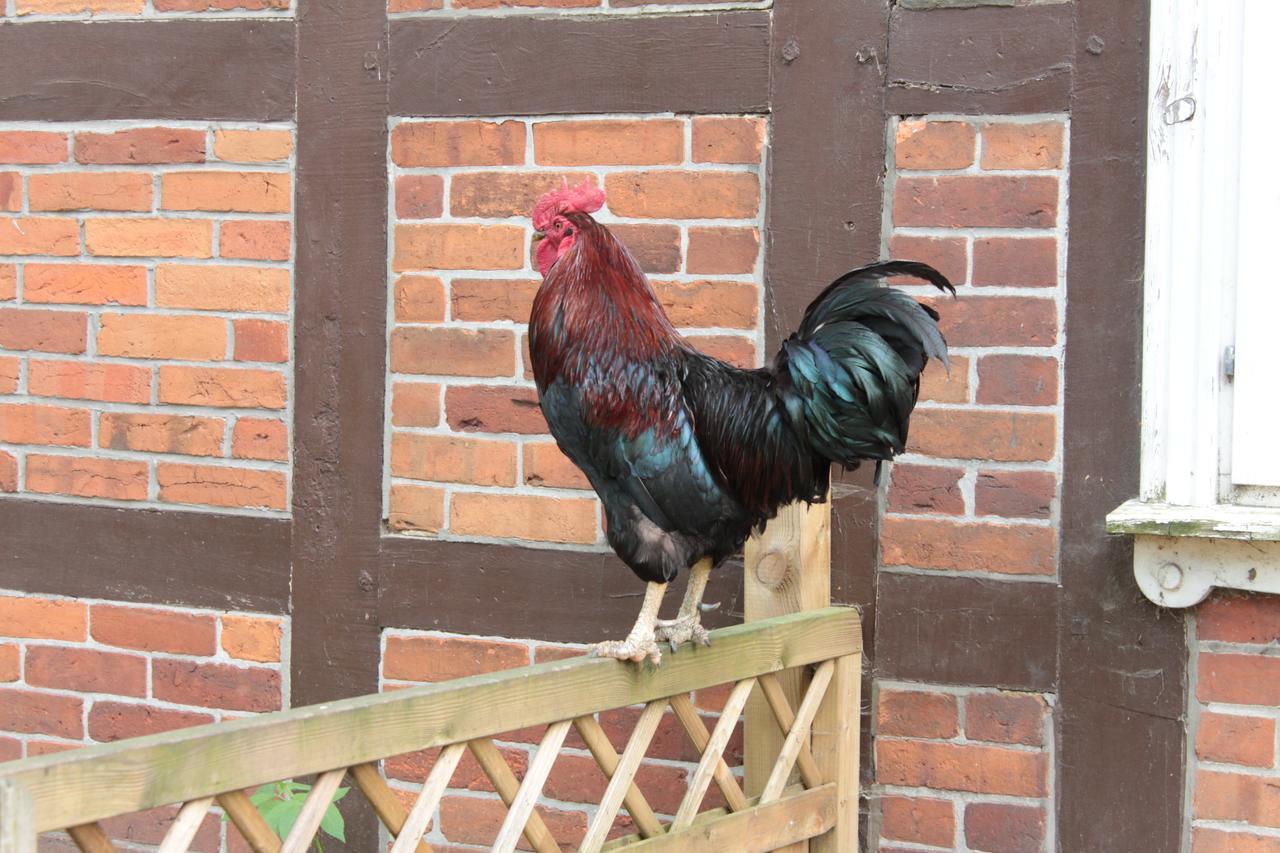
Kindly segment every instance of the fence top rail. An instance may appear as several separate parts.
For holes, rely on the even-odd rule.
[[[213,725],[196,727],[0,765],[0,781],[11,780],[26,789],[34,800],[36,831],[47,831],[162,805],[375,760],[409,752],[646,702],[714,685],[861,652],[861,634],[858,613],[848,608],[825,608],[714,631],[712,645],[665,656],[661,667],[639,666],[603,659],[582,657],[284,711]]]

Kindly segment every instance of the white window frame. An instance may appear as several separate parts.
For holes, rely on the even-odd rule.
[[[1146,596],[1164,606],[1187,606],[1203,599],[1216,585],[1280,593],[1280,488],[1232,482],[1233,466],[1241,479],[1270,479],[1280,465],[1255,454],[1271,439],[1280,447],[1280,417],[1271,420],[1270,437],[1257,427],[1267,411],[1280,411],[1275,399],[1263,393],[1269,384],[1280,397],[1280,367],[1266,364],[1266,352],[1255,349],[1268,327],[1251,322],[1268,303],[1280,304],[1276,283],[1250,275],[1279,247],[1271,233],[1276,216],[1259,221],[1247,213],[1259,192],[1274,192],[1274,182],[1241,181],[1268,152],[1266,146],[1280,127],[1265,93],[1276,44],[1257,37],[1280,25],[1272,0],[1155,0],[1152,5],[1148,128],[1146,265],[1145,269],[1141,487],[1139,496],[1118,508],[1106,519],[1109,532],[1135,534],[1135,575]],[[1258,108],[1244,108],[1256,96]]]

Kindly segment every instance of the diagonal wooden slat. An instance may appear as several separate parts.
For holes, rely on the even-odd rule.
[[[549,725],[526,771],[524,779],[499,832],[492,849],[496,853],[512,853],[525,827],[571,725],[571,720],[563,720]]]
[[[114,853],[116,848],[97,822],[70,827],[66,830],[82,853]]]
[[[807,741],[811,725],[832,678],[835,668],[835,661],[829,660],[819,665],[815,672],[808,690],[801,703],[770,776],[761,793],[760,801],[762,805],[776,800],[782,793],[802,745]]]
[[[518,792],[520,783],[500,753],[488,738],[470,740],[466,745],[494,786],[504,803],[510,807]],[[524,835],[537,853],[560,853],[560,849],[541,817],[535,810],[530,815],[524,829]]]
[[[196,834],[205,816],[213,804],[215,798],[211,796],[189,801],[181,807],[158,849],[158,853],[186,853]]]
[[[296,819],[293,826],[282,844],[281,853],[305,853],[317,832],[324,815],[332,801],[333,797],[346,773],[346,768],[338,768],[321,774],[316,780]]]
[[[594,817],[580,846],[581,853],[597,853],[606,839],[625,796],[633,786],[634,777],[662,718],[668,703],[665,699],[650,702],[641,714],[621,758],[611,778]]]
[[[702,719],[686,695],[676,695],[669,698],[673,709],[695,748],[701,753],[705,750],[710,736]],[[714,780],[724,796],[730,811],[737,812],[747,807],[747,800],[728,765],[721,758],[714,770]]]
[[[689,783],[689,788],[679,807],[670,831],[674,832],[688,827],[696,815],[717,767],[721,762],[723,751],[736,725],[756,680],[749,677],[737,683],[732,690],[703,752],[702,757]]]
[[[774,673],[759,675],[759,682],[763,693],[784,737],[789,733],[795,722],[795,715],[785,694]],[[807,743],[802,742],[796,762],[799,768],[802,780],[807,788],[812,788],[822,783],[822,777]]]
[[[218,795],[215,800],[255,853],[278,853],[282,842],[270,827],[244,791],[236,790]]]
[[[396,838],[391,853],[406,853],[416,845],[421,845],[421,839],[466,748],[464,742],[446,746],[439,754],[412,809],[400,827],[395,830]]]
[[[387,784],[378,770],[375,762],[353,765],[348,771],[353,781],[372,806],[378,817],[394,836],[399,836],[409,813]],[[431,853],[432,849],[429,845],[419,842],[415,853]]]
[[[575,727],[607,778],[613,778],[619,763],[619,758],[610,741],[597,720],[591,716],[582,716],[574,720]],[[637,786],[632,781],[624,796],[624,803],[642,837],[654,837],[664,832],[663,826]]]

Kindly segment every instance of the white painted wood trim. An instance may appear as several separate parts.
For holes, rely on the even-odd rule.
[[[1163,607],[1187,607],[1200,603],[1216,588],[1230,588],[1262,593],[1280,594],[1280,542],[1258,542],[1177,537],[1139,536],[1135,538],[1134,571],[1137,582],[1146,597]]]

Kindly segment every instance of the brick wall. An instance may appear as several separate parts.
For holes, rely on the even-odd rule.
[[[1062,323],[1065,294],[1066,121],[1060,116],[988,119],[933,117],[897,121],[890,128],[892,163],[886,193],[887,255],[930,261],[957,284],[958,298],[940,300],[923,287],[908,288],[937,305],[953,358],[950,374],[932,364],[912,423],[908,452],[893,464],[880,544],[881,571],[960,574],[1016,583],[1052,583],[1056,578],[1060,452]],[[1052,697],[946,686],[877,684],[875,772],[881,850],[903,842],[945,849],[1012,851],[1050,850],[1052,754],[1047,740]]]
[[[677,11],[684,12],[722,10],[729,6],[733,8],[766,8],[772,5],[771,0],[388,0],[387,9],[392,15],[404,17],[434,13],[453,16],[462,15],[500,15],[530,13],[546,13],[550,10],[596,14],[608,13],[617,15],[655,13]]]
[[[1197,609],[1194,620],[1195,641],[1192,645],[1194,684],[1189,698],[1193,751],[1187,776],[1191,849],[1195,853],[1278,853],[1280,843],[1280,707],[1280,597],[1217,594]]]
[[[19,22],[57,20],[220,17],[230,15],[237,17],[286,17],[294,14],[291,0],[3,0],[0,4],[0,21],[15,21]]]
[[[604,185],[609,199],[599,217],[626,243],[649,274],[671,318],[702,349],[742,365],[758,362],[761,330],[761,175],[766,124],[759,118],[654,116],[601,119],[514,119],[487,121],[402,121],[392,128],[390,157],[394,190],[388,409],[387,507],[390,529],[466,540],[501,540],[596,545],[603,541],[597,503],[583,476],[557,451],[539,411],[527,356],[526,323],[540,277],[532,261],[532,228],[528,217],[536,197],[566,180]]]
[[[381,682],[384,691],[581,655],[585,649],[580,646],[402,630],[384,631]],[[547,780],[539,810],[557,841],[568,849],[576,849],[609,782],[575,732],[571,730]],[[466,753],[455,772],[426,840],[451,850],[488,849],[507,811],[478,764]],[[658,727],[634,782],[657,814],[669,821],[673,818],[699,757],[670,709]],[[410,808],[439,751],[429,750],[388,759],[383,767],[394,789]],[[517,775],[521,777],[546,727],[536,727],[495,736],[500,752]],[[638,706],[599,714],[598,720],[619,753],[624,749],[642,708]],[[691,697],[709,729],[714,728],[731,684],[696,691]],[[740,723],[725,750],[725,762],[740,775],[742,762],[742,729]],[[616,820],[611,837],[636,832],[624,809]],[[703,801],[703,810],[725,805],[714,783]]]
[[[286,126],[96,123],[83,125],[0,126],[0,494],[113,504],[283,511],[288,507],[288,436],[292,231],[292,130]]]

